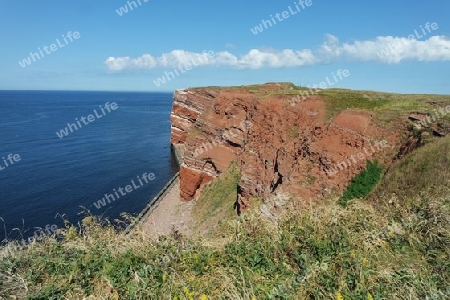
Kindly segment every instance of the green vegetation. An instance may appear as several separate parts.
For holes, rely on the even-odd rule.
[[[320,91],[320,95],[327,99],[327,118],[330,119],[337,115],[340,112],[349,108],[352,109],[364,109],[374,111],[391,102],[384,97],[368,97],[362,92],[348,90],[332,89],[327,90]]]
[[[309,90],[309,88],[297,86],[291,83],[287,82],[277,83],[279,85],[253,85],[238,87],[232,88],[234,87],[227,87],[227,89],[242,89],[243,91],[247,91],[256,95],[260,100],[276,95],[281,95],[292,96],[299,95],[299,91]]]
[[[389,123],[397,119],[401,115],[416,111],[433,113],[435,107],[430,104],[431,102],[444,104],[450,104],[450,96],[442,95],[413,95],[401,94],[385,93],[369,91],[359,91],[340,89],[326,89],[317,93],[327,101],[327,119],[331,119],[346,109],[354,109],[369,110],[374,113],[377,120],[384,123]]]
[[[336,204],[335,200],[315,203],[300,213],[293,211],[276,224],[255,213],[249,213],[223,228],[221,234],[229,237],[223,245],[216,245],[213,239],[188,240],[175,234],[154,242],[146,238],[139,232],[130,237],[118,234],[110,227],[101,227],[91,220],[63,243],[50,238],[0,262],[0,298],[16,294],[18,298],[39,299],[79,299],[90,296],[95,299],[340,299],[401,299],[444,299],[444,295],[449,295],[450,269],[450,197],[427,193],[410,201],[412,207],[374,204],[370,202],[351,202],[346,209]]]
[[[416,150],[401,160],[391,167],[380,184],[376,188],[372,196],[373,199],[380,199],[389,198],[394,195],[402,200],[416,196],[431,189],[450,189],[450,136],[438,139]]]
[[[189,131],[188,136],[187,138],[190,139],[195,139],[197,137],[202,135],[202,131],[196,127],[194,126],[193,125]]]
[[[292,127],[288,129],[288,136],[292,139],[298,139],[298,138],[300,135],[298,127]]]
[[[316,177],[311,175],[307,175],[306,178],[307,185],[308,184],[313,184],[316,180],[317,178]]]
[[[366,169],[354,177],[351,181],[350,185],[347,187],[342,196],[339,200],[339,204],[345,206],[349,200],[366,197],[372,190],[381,178],[381,174],[382,170],[381,166],[376,162],[367,161],[367,165]]]
[[[205,232],[217,227],[219,222],[228,220],[235,215],[235,210],[234,205],[237,199],[237,185],[240,178],[240,171],[236,163],[234,161],[218,178],[205,188],[192,211],[193,217],[197,224],[196,225],[198,231]]]

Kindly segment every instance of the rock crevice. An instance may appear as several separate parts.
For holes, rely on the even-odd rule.
[[[304,200],[315,199],[328,195],[332,189],[342,190],[353,176],[365,167],[365,160],[352,165],[332,176],[327,173],[327,169],[357,153],[377,141],[386,140],[389,147],[369,158],[389,162],[399,149],[398,141],[400,133],[378,127],[373,121],[370,113],[350,110],[343,111],[330,121],[326,119],[326,102],[319,96],[315,95],[293,106],[289,105],[289,95],[270,94],[272,86],[268,85],[269,96],[261,97],[248,88],[189,89],[175,92],[171,120],[172,129],[171,144],[184,148],[183,163],[180,168],[180,180],[181,198],[186,201],[196,198],[203,187],[226,169],[232,161],[236,160],[241,171],[241,176],[238,189],[240,198],[260,197],[265,199],[275,192],[286,193]]]

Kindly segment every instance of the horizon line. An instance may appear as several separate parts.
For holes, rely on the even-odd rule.
[[[287,83],[285,82],[265,82],[267,83],[250,84],[242,85],[204,86],[196,86],[181,88],[172,89],[164,91],[150,90],[147,91],[143,90],[97,90],[81,89],[77,90],[69,89],[8,89],[0,89],[0,92],[61,92],[98,92],[121,93],[153,93],[172,94],[177,91],[190,89],[207,88],[222,88],[239,87],[243,87],[255,85],[264,85],[268,83]],[[429,95],[450,96],[450,94],[443,93],[413,93],[409,92],[407,93],[401,92],[383,91],[362,89],[340,88],[325,88],[324,90],[344,90],[360,92],[371,92],[388,94],[409,95]],[[306,86],[296,85],[297,87],[310,88]]]

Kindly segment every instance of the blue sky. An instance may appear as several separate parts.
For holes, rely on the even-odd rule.
[[[369,1],[350,1],[310,0],[309,6],[288,0],[268,2],[250,0],[242,1],[169,1],[135,0],[138,7],[131,10],[125,0],[21,0],[3,0],[0,9],[0,38],[2,47],[0,63],[0,89],[143,91],[166,91],[195,86],[224,85],[242,85],[275,81],[288,81],[300,85],[318,84],[338,70],[349,70],[350,76],[336,83],[333,87],[412,93],[429,93],[450,94],[449,76],[450,72],[450,2],[441,0],[421,1],[389,0]],[[18,63],[40,48],[54,44],[58,38],[63,46],[24,67]],[[196,60],[198,65],[157,85],[155,81],[174,69]],[[255,34],[251,31],[264,20],[269,21],[271,14],[277,22]],[[65,44],[62,38],[70,32],[78,31],[81,37]],[[215,53],[200,63],[203,51]],[[121,16],[115,11],[126,6],[129,11]],[[284,12],[287,18],[276,19],[275,14]],[[416,31],[420,34],[413,40],[406,39]],[[430,29],[432,23],[437,23],[438,29]],[[428,31],[420,31],[428,23]],[[289,5],[296,14],[289,12]],[[385,50],[383,57],[378,54]]]

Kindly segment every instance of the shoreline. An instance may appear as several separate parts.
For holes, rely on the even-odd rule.
[[[131,223],[125,230],[125,234],[130,234],[136,226],[143,224],[146,220],[159,205],[164,199],[167,194],[172,191],[174,185],[177,181],[179,176],[179,172],[177,172],[166,184],[158,193],[147,205],[136,218],[134,222]]]
[[[158,239],[159,236],[166,235],[176,232],[185,235],[190,235],[192,224],[191,212],[195,202],[182,202],[180,198],[180,181],[179,176],[166,194],[160,201],[159,205],[149,213],[142,223],[142,230],[149,238]]]
[[[152,237],[157,237],[161,235],[169,234],[174,230],[187,232],[187,228],[180,228],[190,223],[190,211],[193,203],[185,203],[180,200],[180,185],[179,172],[177,172],[147,205],[130,225],[126,228],[125,233],[128,235],[132,233],[136,226],[142,226],[143,230]],[[181,166],[182,162],[182,149],[171,144],[171,149],[175,156],[178,166]],[[178,223],[174,221],[178,219]]]

